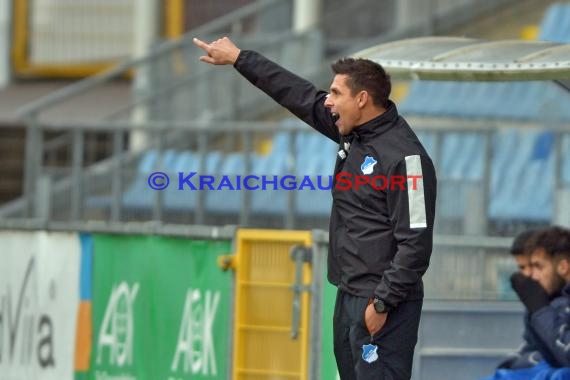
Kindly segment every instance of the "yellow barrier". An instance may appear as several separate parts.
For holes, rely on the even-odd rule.
[[[291,339],[293,292],[296,271],[295,263],[290,256],[291,248],[296,245],[311,246],[311,232],[266,230],[238,230],[235,242],[236,253],[229,262],[227,257],[220,263],[236,270],[235,309],[234,325],[233,380],[266,379],[278,380],[293,379],[304,380],[308,378],[309,317],[310,298],[307,292],[303,292],[301,298],[301,309],[297,339]],[[302,270],[302,285],[308,286],[311,282],[311,273],[309,264],[305,263]]]

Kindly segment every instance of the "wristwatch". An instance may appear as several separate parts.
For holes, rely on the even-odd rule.
[[[392,308],[382,300],[378,298],[374,298],[373,303],[374,308],[377,313],[386,313],[392,310]]]

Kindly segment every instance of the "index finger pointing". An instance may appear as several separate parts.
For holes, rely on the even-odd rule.
[[[210,50],[209,49],[209,45],[201,40],[197,38],[193,38],[193,43],[197,46],[206,51]]]

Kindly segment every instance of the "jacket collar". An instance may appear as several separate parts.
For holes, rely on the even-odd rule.
[[[365,140],[374,136],[377,136],[382,134],[393,127],[394,123],[398,116],[398,111],[395,104],[390,100],[388,100],[388,106],[385,112],[371,120],[359,126],[355,127],[350,134],[354,136],[357,140]]]
[[[562,294],[566,296],[570,296],[570,283],[567,283],[563,288],[561,292]]]

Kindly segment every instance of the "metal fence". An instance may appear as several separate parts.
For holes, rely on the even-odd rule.
[[[460,300],[511,301],[517,299],[507,283],[509,276],[517,269],[516,264],[508,252],[513,238],[481,236],[458,236],[435,234],[434,245],[430,266],[424,278],[426,299],[439,301]],[[28,230],[67,231],[97,233],[153,235],[187,237],[206,239],[229,239],[233,237],[237,227],[233,225],[222,226],[169,224],[149,221],[143,222],[118,223],[98,221],[48,221],[37,218],[12,218],[0,220],[0,230]],[[314,282],[315,289],[321,289],[324,278],[320,278],[326,271],[326,257],[328,249],[328,234],[325,230],[313,229],[313,250],[315,254],[312,261],[315,275]]]
[[[28,196],[5,205],[0,211],[3,217],[27,217],[58,221],[96,220],[114,222],[148,221],[187,224],[240,224],[246,226],[284,228],[326,228],[332,202],[329,190],[318,190],[318,179],[327,187],[336,156],[336,145],[299,122],[286,116],[281,122],[142,122],[135,126],[128,122],[110,121],[95,123],[45,123],[34,128],[28,147],[36,159],[29,162],[28,182],[30,186]],[[459,235],[489,235],[510,236],[527,227],[551,223],[568,224],[568,159],[565,146],[568,141],[568,129],[548,130],[542,125],[501,122],[410,118],[410,122],[433,157],[439,179],[439,192],[436,219],[436,233]],[[515,154],[499,162],[504,153],[504,129],[528,133],[533,137],[548,132],[555,143],[548,157],[526,174],[519,171],[526,166],[523,161],[514,169],[508,166],[509,160],[523,160]],[[294,176],[298,183],[292,191],[280,183],[255,189],[237,188],[237,183],[248,175],[276,177]],[[54,134],[71,135],[71,144],[66,147],[68,158],[63,164],[54,161],[44,150],[46,137]],[[88,162],[87,139],[95,134],[112,144],[102,157]],[[164,172],[173,182],[167,189],[158,192],[151,187],[149,179],[153,172]],[[146,148],[135,152],[125,143],[137,134],[145,136]],[[206,185],[196,188],[202,175],[214,176],[213,189]],[[314,188],[300,186],[300,181],[308,175]],[[232,185],[219,186],[225,175]],[[197,176],[189,182],[182,179],[195,172]],[[524,142],[532,152],[535,141]],[[453,145],[446,140],[454,136]]]

